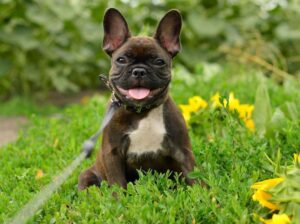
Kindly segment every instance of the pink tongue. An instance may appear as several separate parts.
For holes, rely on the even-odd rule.
[[[146,98],[149,95],[150,91],[151,90],[144,88],[136,88],[132,89],[129,89],[128,92],[131,97],[138,100]]]

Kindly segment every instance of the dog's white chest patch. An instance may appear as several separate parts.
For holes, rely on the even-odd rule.
[[[140,154],[152,152],[156,152],[160,149],[162,149],[161,145],[163,141],[166,131],[163,118],[163,105],[162,105],[150,111],[148,115],[143,119],[139,121],[138,128],[133,131],[129,133],[130,143],[128,150],[128,153]]]

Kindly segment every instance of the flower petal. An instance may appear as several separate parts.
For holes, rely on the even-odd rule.
[[[255,183],[250,187],[253,189],[267,190],[283,181],[284,179],[285,178],[282,177],[278,178],[269,179],[259,182]]]

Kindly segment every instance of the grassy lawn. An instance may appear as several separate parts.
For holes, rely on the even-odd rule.
[[[6,102],[2,102],[1,105],[0,116],[22,116],[29,117],[34,114],[45,115],[53,114],[59,112],[59,108],[55,106],[48,104],[39,105],[39,104],[34,102],[32,99],[19,97],[18,96],[13,98]]]
[[[250,188],[254,182],[275,176],[277,168],[268,161],[267,156],[282,165],[291,163],[293,153],[299,151],[300,147],[299,136],[299,114],[296,122],[287,121],[283,129],[278,130],[267,137],[262,137],[248,130],[235,114],[225,109],[212,110],[207,109],[197,118],[201,121],[190,126],[190,135],[197,163],[197,169],[194,175],[200,177],[208,183],[210,189],[204,189],[199,186],[189,187],[182,183],[169,181],[165,175],[141,174],[141,179],[134,184],[129,184],[126,192],[117,187],[108,188],[106,182],[99,188],[93,187],[84,192],[77,193],[77,178],[80,172],[94,162],[96,153],[91,158],[84,161],[80,166],[64,184],[36,214],[29,223],[250,223],[257,222],[254,214],[259,211],[268,213],[251,199],[253,192]],[[12,216],[34,195],[77,156],[80,152],[82,142],[92,134],[98,127],[102,118],[107,99],[100,96],[91,98],[87,104],[74,105],[64,109],[61,116],[47,117],[42,117],[35,115],[30,116],[31,123],[29,128],[21,133],[17,141],[0,149],[0,224],[6,221]],[[300,93],[297,86],[294,82],[287,82],[283,85],[279,85],[271,80],[266,80],[260,72],[243,68],[233,68],[229,66],[219,67],[204,65],[199,67],[197,74],[190,74],[181,67],[176,67],[174,79],[171,88],[172,95],[177,103],[187,103],[189,97],[199,95],[209,102],[211,97],[218,91],[226,98],[231,90],[242,103],[254,104],[257,89],[261,82],[265,82],[269,93],[273,110],[287,102],[300,102]],[[113,191],[119,192],[119,198],[115,199],[112,195]],[[282,159],[278,161],[278,150],[282,153]]]

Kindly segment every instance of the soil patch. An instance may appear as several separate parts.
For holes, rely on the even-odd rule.
[[[0,116],[0,147],[8,143],[16,140],[18,136],[18,130],[29,121],[24,117],[6,117]]]

